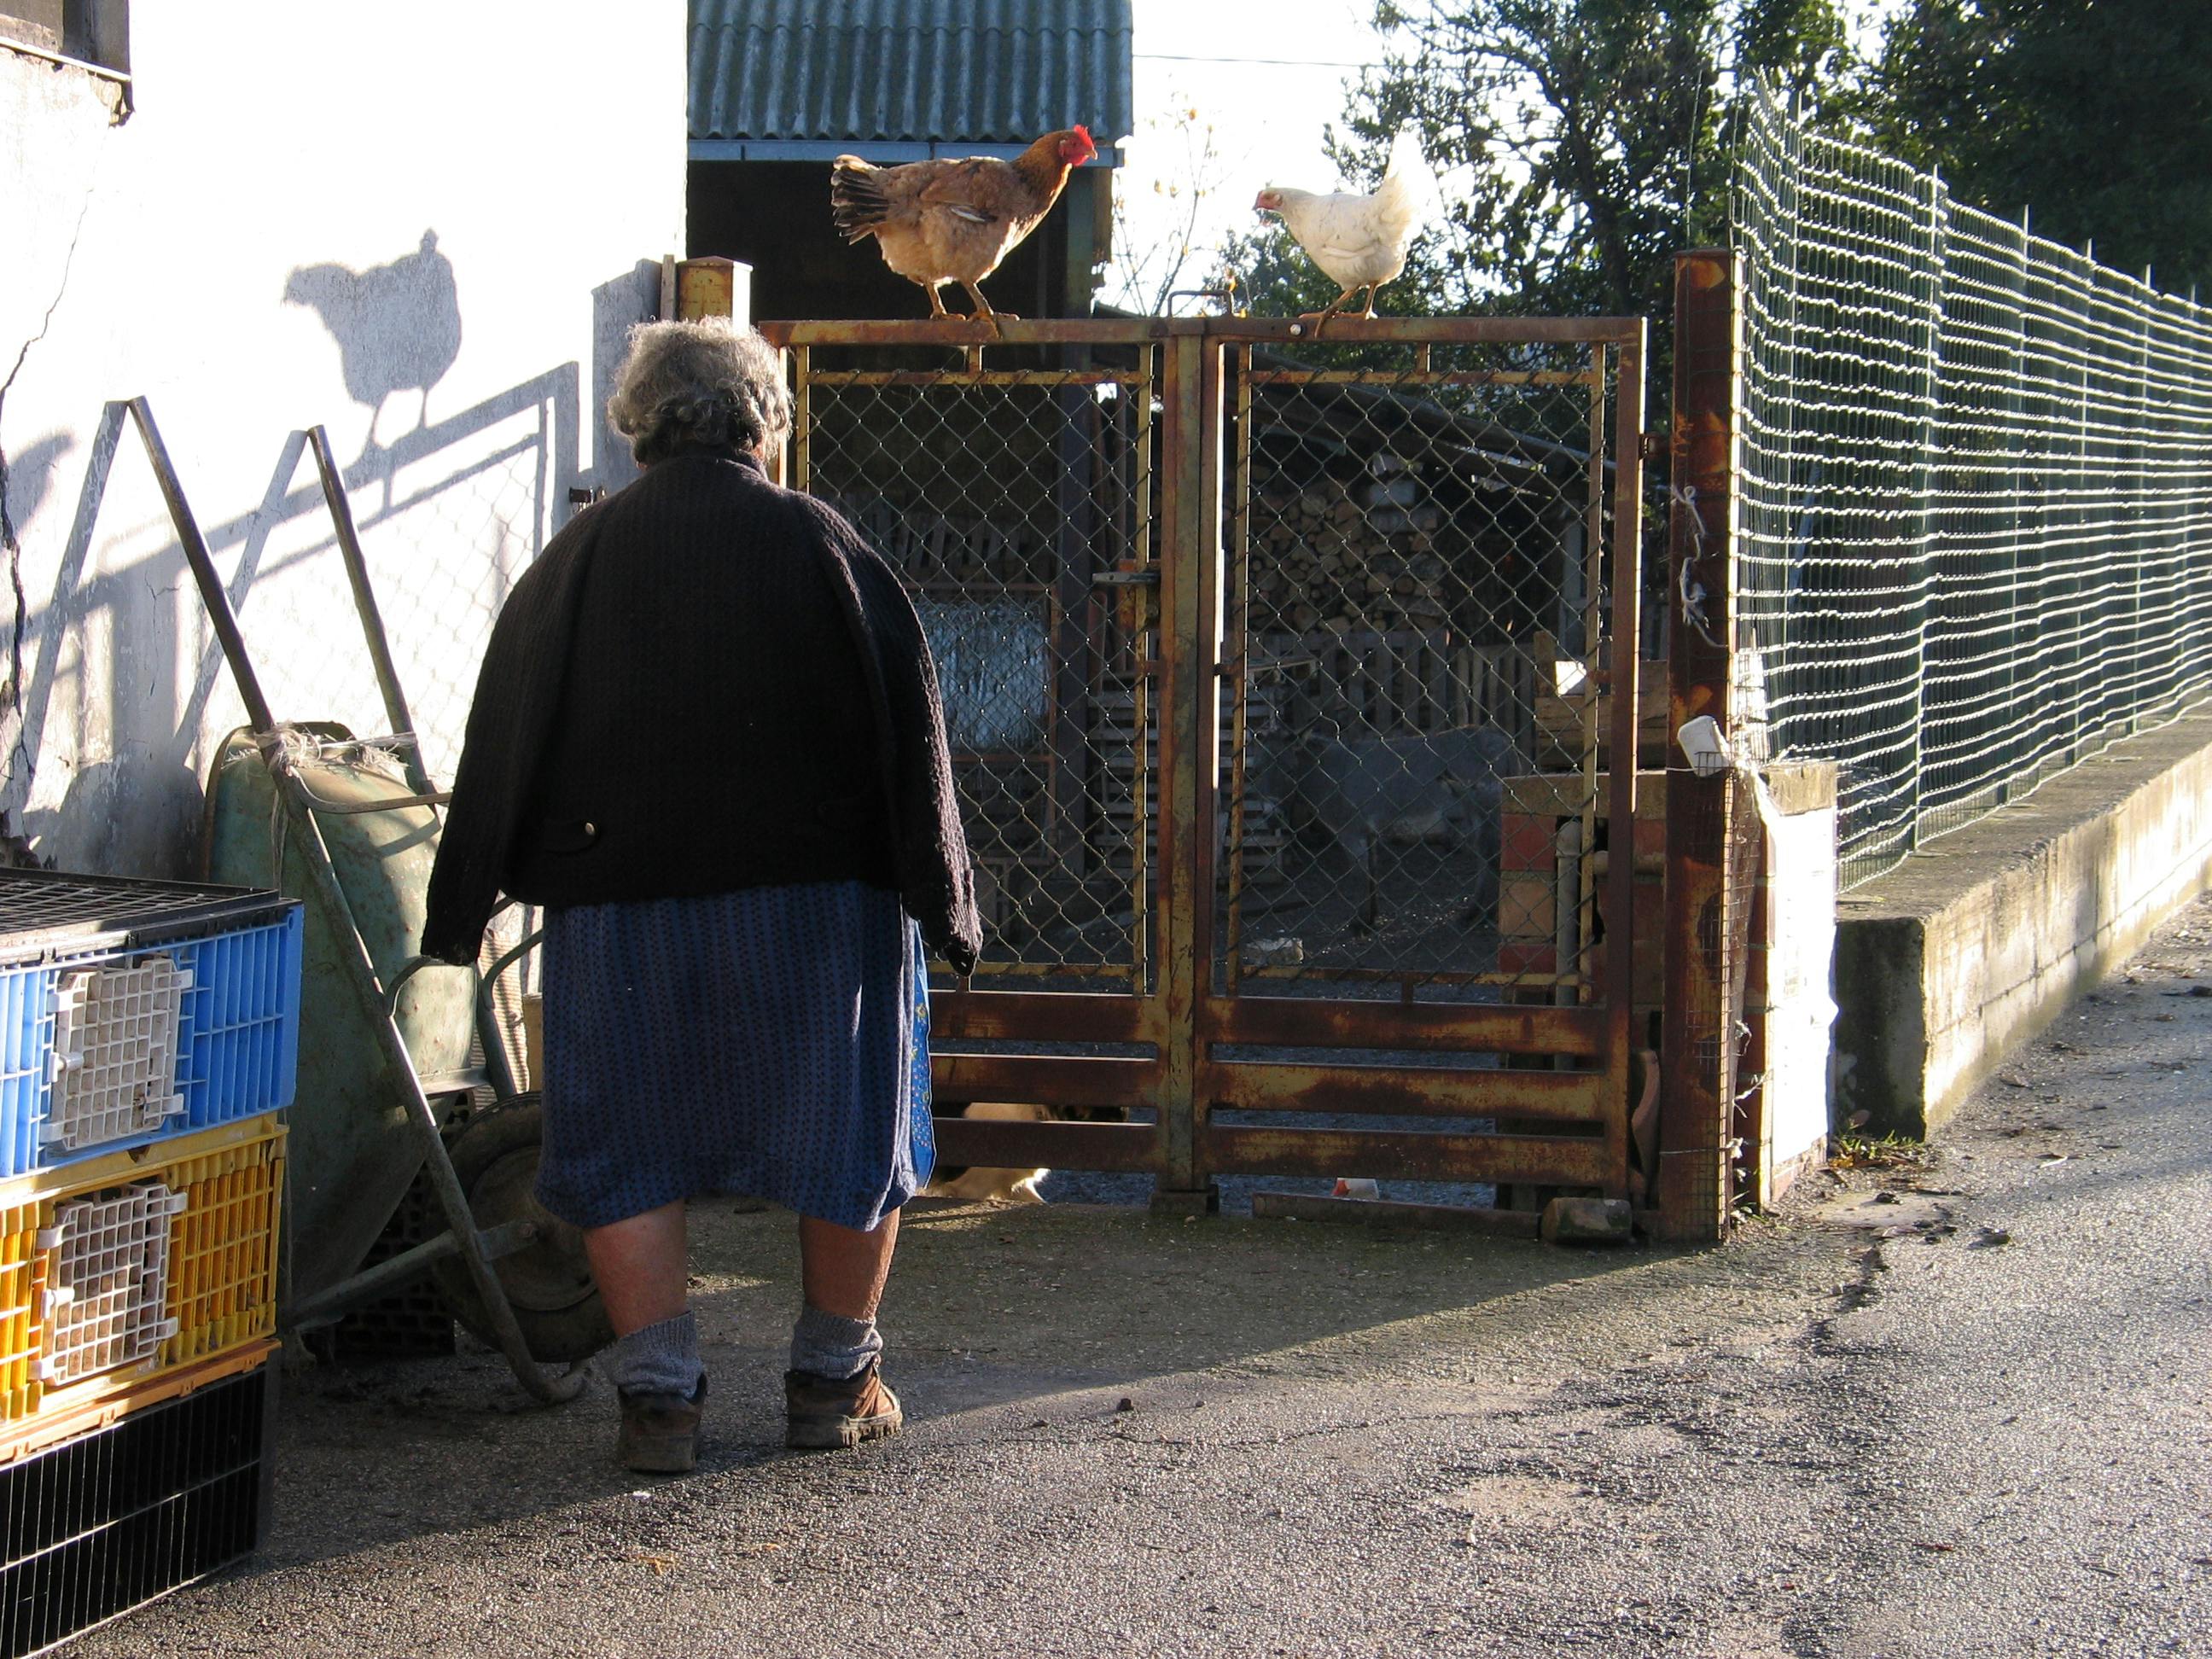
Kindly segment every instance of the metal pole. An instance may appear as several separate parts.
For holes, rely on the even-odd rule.
[[[410,787],[422,795],[434,789],[422,763],[419,744],[375,599],[342,477],[324,426],[318,425],[307,431],[325,501],[332,519],[340,554],[347,575],[392,734],[407,738],[402,759]]]
[[[791,447],[793,470],[790,487],[799,493],[811,493],[812,479],[812,403],[811,350],[806,346],[793,348],[794,409]]]
[[[1221,678],[1231,704],[1231,796],[1229,805],[1225,976],[1226,994],[1236,996],[1240,989],[1245,865],[1246,793],[1248,774],[1249,659],[1250,515],[1252,478],[1250,345],[1233,347],[1237,368],[1235,408],[1235,474],[1229,508],[1232,523],[1227,556],[1231,588],[1227,654]]]
[[[1165,459],[1161,640],[1164,680],[1160,765],[1160,862],[1165,1067],[1161,1101],[1162,1171],[1152,1201],[1156,1211],[1186,1213],[1209,1211],[1218,1200],[1203,1172],[1197,1026],[1200,1003],[1210,988],[1215,788],[1218,741],[1216,628],[1219,586],[1221,393],[1218,345],[1193,331],[1166,339],[1162,447]]]
[[[1589,453],[1587,478],[1589,517],[1584,532],[1580,655],[1583,671],[1578,714],[1583,743],[1583,808],[1579,822],[1581,854],[1596,853],[1598,822],[1607,816],[1600,764],[1601,692],[1609,685],[1615,707],[1624,696],[1634,702],[1634,685],[1614,684],[1607,668],[1603,623],[1607,549],[1605,528],[1607,477],[1613,470],[1606,465],[1607,346],[1595,342],[1589,347],[1591,379],[1587,428]],[[1564,955],[1556,960],[1556,971],[1584,975],[1597,913],[1596,859],[1584,855],[1577,859],[1577,882],[1571,901],[1582,948],[1571,963]],[[1641,429],[1640,408],[1632,417],[1624,404],[1620,429],[1625,454]],[[1585,976],[1571,1001],[1592,1002],[1607,994],[1604,987],[1592,987]],[[1625,949],[1630,935],[1625,931],[1607,943],[1614,955]],[[1625,762],[1617,745],[1610,757],[1616,775]],[[1640,523],[1640,502],[1632,496],[1632,522]],[[1632,746],[1625,763],[1632,779],[1636,758]]]
[[[131,398],[127,405],[142,436],[161,491],[219,642],[232,671],[257,741],[265,749],[275,740],[276,722],[251,661],[228,595],[215,568],[211,553],[185,497],[182,485],[161,436],[147,398]]]
[[[1912,565],[1916,574],[1914,607],[1917,625],[1913,644],[1913,702],[1908,726],[1910,802],[1904,848],[1910,852],[1924,843],[1930,811],[1926,737],[1930,674],[1929,644],[1931,628],[1940,623],[1937,498],[1942,482],[1937,455],[1945,438],[1941,423],[1943,279],[1947,254],[1948,210],[1941,176],[1932,173],[1925,177],[1928,199],[1924,226],[1924,292],[1917,296],[1917,350],[1920,367],[1918,441],[1913,485],[1917,544]]]
[[[1693,717],[1709,715],[1730,730],[1735,424],[1742,401],[1741,260],[1731,250],[1696,250],[1676,256],[1674,489],[1669,526],[1670,658],[1662,1055],[1656,1231],[1685,1243],[1717,1238],[1732,1200],[1729,1142],[1735,1081],[1735,1006],[1729,976],[1744,924],[1742,898],[1729,879],[1735,815],[1739,809],[1732,776],[1699,777],[1685,765],[1671,735]],[[1632,857],[1616,848],[1609,873],[1615,880],[1632,871]],[[1685,593],[1701,592],[1697,617],[1691,617]]]
[[[1155,781],[1152,746],[1152,665],[1162,653],[1159,606],[1145,605],[1142,593],[1124,614],[1143,623],[1128,629],[1132,672],[1133,781],[1131,859],[1132,907],[1131,951],[1133,990],[1142,998],[1150,988],[1157,948],[1158,909],[1148,896],[1151,871],[1149,840],[1154,823],[1147,802]],[[1140,573],[1152,568],[1153,432],[1152,406],[1158,358],[1157,348],[1148,343],[1138,348],[1145,372],[1134,389],[1133,447],[1134,490],[1131,565]]]
[[[1613,1074],[1621,1080],[1621,1094],[1604,1120],[1611,1195],[1627,1195],[1629,1084],[1632,1053],[1642,1045],[1633,1034],[1635,933],[1635,838],[1639,712],[1642,449],[1644,341],[1640,337],[1618,347],[1618,443],[1614,483],[1612,589],[1612,719],[1606,908],[1609,918],[1606,985],[1609,1054]]]

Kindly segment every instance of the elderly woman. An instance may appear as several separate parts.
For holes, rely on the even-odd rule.
[[[472,963],[498,891],[545,907],[544,1144],[538,1195],[549,1212],[580,1227],[617,1339],[606,1363],[622,1402],[617,1455],[633,1470],[689,1470],[707,1383],[687,1294],[685,1200],[711,1193],[757,1194],[798,1213],[804,1296],[785,1379],[789,1446],[851,1446],[899,1428],[901,1407],[880,1376],[876,1318],[903,1203],[927,1182],[931,1159],[924,942],[965,972],[981,941],[933,667],[915,611],[891,570],[835,510],[769,482],[763,463],[788,434],[791,407],[775,353],[754,334],[713,325],[662,323],[639,327],[608,412],[646,471],[562,529],[513,590],[485,656],[428,896],[425,953]]]

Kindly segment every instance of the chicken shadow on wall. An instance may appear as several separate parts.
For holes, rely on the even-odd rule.
[[[197,763],[224,665],[176,542],[136,558],[103,557],[99,521],[112,471],[143,465],[125,439],[126,406],[111,403],[85,440],[58,431],[17,456],[9,482],[10,515],[19,527],[64,510],[64,461],[83,460],[73,517],[58,534],[52,586],[44,603],[27,606],[13,642],[22,671],[14,706],[0,697],[0,805],[39,850],[71,868],[191,877],[202,795]],[[626,446],[599,423],[632,326],[653,313],[659,294],[659,263],[641,260],[589,289],[590,363],[565,360],[443,417],[371,442],[341,471],[372,563],[388,631],[400,647],[428,636],[454,665],[449,678],[470,684],[491,615],[544,543],[593,489],[619,488],[636,474]],[[272,694],[318,679],[331,651],[350,659],[361,650],[348,620],[330,637],[278,629],[249,602],[261,579],[336,558],[335,541],[319,532],[301,542],[286,526],[328,525],[328,508],[305,460],[304,433],[284,434],[259,503],[234,517],[201,523]],[[437,346],[403,369],[375,362],[395,347],[392,331],[424,325],[399,301],[373,306],[355,273],[320,264],[295,270],[287,295],[305,304],[303,274],[337,272],[356,281],[340,312],[324,315],[342,348],[346,394],[375,410],[397,391],[426,391],[447,374],[458,354],[458,312]],[[411,672],[408,688],[419,726],[434,726],[450,751],[465,712],[465,685],[440,687]],[[69,641],[94,633],[132,642],[124,668],[90,685],[70,662]],[[70,767],[66,799],[27,811],[33,777],[45,764]],[[436,281],[453,292],[451,267],[425,237],[438,270],[386,291],[419,295]],[[279,717],[328,718],[350,714],[292,694]],[[73,733],[52,757],[46,738],[56,726]],[[98,738],[113,758],[80,763]],[[325,301],[343,286],[315,280]]]
[[[416,252],[359,271],[331,262],[296,267],[286,279],[285,301],[313,308],[340,348],[343,386],[349,396],[373,410],[363,457],[380,450],[378,427],[384,405],[395,394],[413,390],[419,397],[416,431],[428,428],[427,392],[449,371],[459,356],[464,330],[452,262],[438,250],[435,229],[425,228]]]

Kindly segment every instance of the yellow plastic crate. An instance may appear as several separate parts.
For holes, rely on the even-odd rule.
[[[276,1327],[277,1243],[286,1131],[273,1114],[0,1182],[0,1441],[13,1440],[26,1419],[78,1413],[158,1374],[271,1337]],[[56,1212],[72,1200],[142,1186],[157,1182],[179,1201],[168,1223],[166,1273],[154,1280],[165,1305],[147,1318],[173,1322],[173,1328],[147,1357],[58,1384],[40,1376],[70,1370],[52,1364],[68,1337],[56,1322],[57,1310],[68,1306]]]
[[[155,1374],[101,1389],[76,1389],[50,1397],[45,1407],[33,1416],[0,1424],[0,1469],[24,1456],[108,1426],[152,1407],[197,1392],[209,1384],[246,1373],[269,1364],[280,1346],[275,1338],[253,1340],[215,1358],[159,1370]]]
[[[42,1386],[36,1374],[40,1354],[45,1285],[50,1253],[38,1248],[37,1239],[52,1212],[52,1201],[29,1198],[0,1207],[0,1419],[17,1417],[34,1407]]]
[[[283,1129],[271,1121],[269,1136],[165,1164],[165,1178],[187,1194],[186,1206],[173,1224],[167,1310],[179,1327],[163,1351],[165,1363],[180,1364],[274,1334],[276,1314],[277,1236],[283,1182]]]

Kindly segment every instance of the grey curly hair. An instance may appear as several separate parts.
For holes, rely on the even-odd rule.
[[[629,332],[629,350],[606,409],[610,422],[630,441],[636,462],[646,466],[685,449],[734,447],[747,452],[781,443],[792,428],[792,403],[776,352],[754,331],[717,322],[652,322],[639,325]]]

